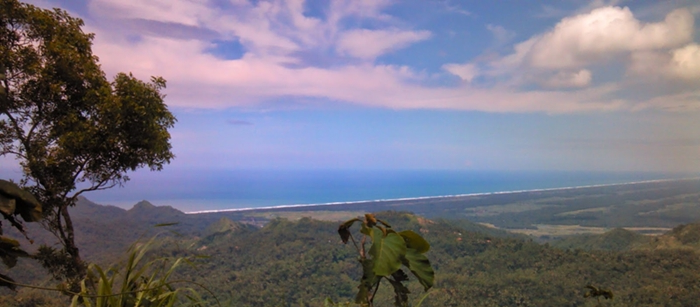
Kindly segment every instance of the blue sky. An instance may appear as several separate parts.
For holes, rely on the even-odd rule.
[[[43,7],[60,7],[85,20],[85,31],[96,33],[93,50],[108,75],[131,71],[138,77],[163,76],[168,82],[166,102],[179,120],[171,134],[176,158],[168,169],[411,169],[502,170],[700,171],[700,5],[695,1],[367,1],[126,0],[29,1]]]

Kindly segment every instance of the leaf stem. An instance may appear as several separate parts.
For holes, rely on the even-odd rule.
[[[383,278],[385,278],[380,276],[378,280],[377,279],[377,284],[373,292],[369,298],[368,299],[369,304],[370,302],[370,306],[373,306],[373,300],[378,290],[380,285],[381,285],[381,279]]]
[[[352,234],[350,234],[350,238],[353,243],[355,247],[359,254],[360,250]]]

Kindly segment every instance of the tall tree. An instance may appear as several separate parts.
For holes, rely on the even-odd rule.
[[[44,265],[59,279],[77,281],[87,272],[74,240],[74,227],[67,208],[75,205],[78,196],[86,192],[111,188],[128,181],[127,172],[146,167],[158,171],[173,158],[168,130],[174,125],[175,119],[164,104],[161,90],[165,88],[165,79],[153,76],[149,83],[141,81],[129,74],[120,73],[109,83],[91,50],[93,35],[82,31],[83,20],[71,17],[63,10],[46,10],[14,0],[0,0],[0,156],[9,155],[17,158],[24,172],[23,185],[36,195],[44,207],[44,226],[56,236],[62,245],[61,249],[43,247],[40,252]]]

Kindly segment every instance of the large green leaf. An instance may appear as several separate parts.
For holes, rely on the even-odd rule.
[[[407,248],[411,248],[414,249],[420,253],[424,253],[430,250],[430,245],[423,237],[416,233],[410,230],[402,231],[398,233],[403,237],[406,242]]]
[[[432,287],[434,282],[434,272],[427,257],[423,254],[414,249],[409,248],[406,251],[405,257],[403,258],[403,262],[418,279],[423,286],[426,291]]]
[[[406,254],[406,245],[404,239],[396,233],[390,232],[385,237],[383,231],[373,227],[372,236],[373,243],[369,252],[374,262],[374,273],[378,276],[389,276],[401,267],[401,259],[403,259]]]

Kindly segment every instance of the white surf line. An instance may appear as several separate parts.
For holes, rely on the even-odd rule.
[[[582,189],[591,188],[617,186],[632,185],[650,183],[656,183],[674,181],[678,181],[695,180],[700,179],[700,177],[690,177],[692,178],[668,179],[661,179],[621,183],[588,185],[568,187],[521,190],[486,192],[436,196],[430,196],[403,198],[369,200],[338,202],[334,202],[311,204],[297,204],[270,206],[224,209],[206,210],[185,212],[185,214],[197,214],[214,213],[235,212],[261,210],[280,209],[308,207],[362,204],[380,202],[389,202],[419,200],[469,197],[480,196],[512,194],[534,192],[543,192]]]

